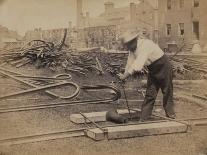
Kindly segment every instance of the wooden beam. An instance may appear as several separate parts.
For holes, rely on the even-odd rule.
[[[138,137],[156,135],[168,134],[173,133],[182,133],[187,132],[187,125],[180,123],[171,121],[167,121],[165,122],[160,122],[145,124],[130,125],[122,126],[106,127],[106,128],[108,131],[107,135],[104,135],[104,134],[101,130],[97,128],[93,129],[89,129],[86,131],[86,135],[91,138],[98,141],[99,140],[104,140],[106,136],[109,140],[116,139],[127,138]]]
[[[194,84],[203,84],[207,81],[205,80],[173,80],[173,84],[181,85]],[[147,80],[142,80],[141,83],[143,84],[147,84]]]
[[[106,121],[106,115],[107,111],[104,111],[100,112],[95,112],[85,113],[83,114],[91,120],[95,122],[102,122]],[[70,120],[74,123],[80,124],[85,123],[85,121],[84,117],[80,114],[71,114],[70,116]],[[127,115],[129,114],[128,109],[119,109],[118,112],[121,115]],[[141,110],[139,109],[133,109],[137,111],[134,111],[130,110],[133,117],[139,116],[138,115],[139,110],[141,113]],[[87,120],[86,120],[86,122],[91,122]]]

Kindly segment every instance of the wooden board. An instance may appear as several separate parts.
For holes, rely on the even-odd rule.
[[[205,82],[205,80],[173,80],[173,84],[182,85],[195,84],[204,84]],[[147,80],[142,80],[141,83],[145,85],[147,84]]]
[[[161,122],[145,124],[129,125],[125,126],[107,127],[108,133],[104,134],[103,131],[98,128],[92,129],[90,129],[86,131],[86,135],[91,138],[98,141],[99,140],[110,139],[108,140],[115,139],[125,138],[140,137],[145,136],[158,135],[174,133],[182,133],[187,131],[187,126],[184,124],[176,122],[168,121],[164,122]]]
[[[95,122],[102,122],[106,121],[106,115],[107,111],[101,111],[103,112],[99,112],[83,113],[83,114],[91,120]],[[80,114],[71,114],[70,116],[70,120],[74,123],[80,124],[85,122],[85,121],[84,117]],[[129,114],[128,109],[120,109],[119,108],[118,113],[122,115],[127,115]],[[130,111],[133,116],[137,116],[139,114],[137,113],[142,111],[139,109],[134,109],[138,111],[138,112],[132,111]],[[91,122],[87,120],[86,120],[86,122]]]

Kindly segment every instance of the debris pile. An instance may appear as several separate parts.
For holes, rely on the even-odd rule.
[[[37,64],[35,65],[38,67],[44,67],[46,66],[52,69],[54,67],[64,59],[65,55],[65,54],[62,49],[63,49],[63,46],[68,46],[64,44],[66,43],[65,42],[67,31],[67,29],[66,29],[64,34],[64,38],[63,39],[59,45],[55,45],[51,42],[47,42],[42,40],[33,40],[24,45],[23,47],[16,49],[11,50],[1,55],[1,59],[11,64],[16,66],[17,68],[25,65],[29,63]]]
[[[67,33],[66,29],[62,41],[57,45],[51,42],[47,42],[42,40],[33,40],[26,44],[22,47],[13,49],[1,55],[1,62],[5,62],[15,66],[16,68],[21,67],[30,63],[36,66],[36,68],[41,68],[45,67],[55,71],[59,69],[63,69],[67,72],[72,72],[78,75],[85,75],[89,73],[93,73],[94,72],[101,75],[107,72],[113,76],[124,71],[127,60],[128,53],[109,53],[98,48],[87,49],[86,51],[81,51],[70,49],[65,43]],[[200,76],[201,73],[203,78],[207,72],[207,64],[203,62],[196,60],[197,59],[187,57],[183,59],[176,55],[170,58],[171,63],[172,61],[174,74],[183,76],[183,78],[187,77],[191,72],[195,72]],[[145,68],[140,72],[137,73],[133,76],[138,77],[144,77],[148,72],[147,68]]]
[[[62,67],[67,71],[73,72],[76,73],[83,75],[85,75],[90,71],[95,71],[99,74],[103,74],[104,72],[100,61],[96,54],[98,53],[88,52],[90,53],[81,53],[75,52],[77,53],[70,53],[70,57],[69,55],[62,64]]]
[[[201,79],[205,78],[205,77],[207,73],[207,69],[206,58],[203,63],[201,60],[197,60],[196,58],[189,58],[187,57],[183,58],[175,57],[170,61],[172,61],[174,73],[176,77],[179,77],[179,79],[187,79],[192,80],[197,79]]]

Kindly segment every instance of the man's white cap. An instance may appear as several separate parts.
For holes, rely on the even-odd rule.
[[[140,33],[136,30],[130,30],[126,31],[126,32],[122,34],[120,38],[121,38],[123,43],[125,44],[131,41],[136,38],[139,34]]]

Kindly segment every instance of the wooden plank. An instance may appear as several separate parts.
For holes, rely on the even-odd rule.
[[[175,133],[180,133],[187,132],[187,126],[184,124],[176,122],[170,121],[166,121],[168,122],[160,122],[145,124],[130,125],[124,126],[106,127],[106,128],[108,131],[107,135],[104,135],[104,134],[101,130],[97,128],[93,129],[90,129],[86,131],[86,135],[91,138],[98,141],[99,140],[104,140],[106,136],[109,140],[114,139],[126,138],[139,137],[156,135],[168,134]]]
[[[128,101],[130,104],[137,103],[135,104],[139,103],[140,104],[144,102],[144,99],[137,100],[135,99],[136,100],[130,99],[128,99]],[[122,98],[118,100],[118,103],[121,104],[125,104],[126,100],[127,99],[122,99]],[[157,99],[156,101],[155,99],[155,104],[160,104],[161,102],[161,100]]]
[[[173,84],[181,85],[194,84],[203,84],[207,81],[205,80],[173,80]],[[147,80],[142,80],[141,83],[145,85],[146,83],[147,85]]]
[[[83,113],[84,115],[90,119],[95,122],[102,122],[106,121],[106,115],[107,111],[103,111],[101,112],[97,112]],[[80,124],[84,123],[85,121],[84,117],[80,114],[71,114],[70,116],[70,120],[75,123]],[[127,115],[129,114],[128,109],[120,109],[119,108],[118,113],[122,115]],[[131,116],[135,116],[134,117],[138,115],[139,114],[135,111],[131,111],[133,110],[129,111],[132,113],[130,114],[134,114]],[[133,109],[136,110],[139,112],[140,111],[141,113],[141,110],[139,109]],[[87,119],[86,122],[89,122]]]

